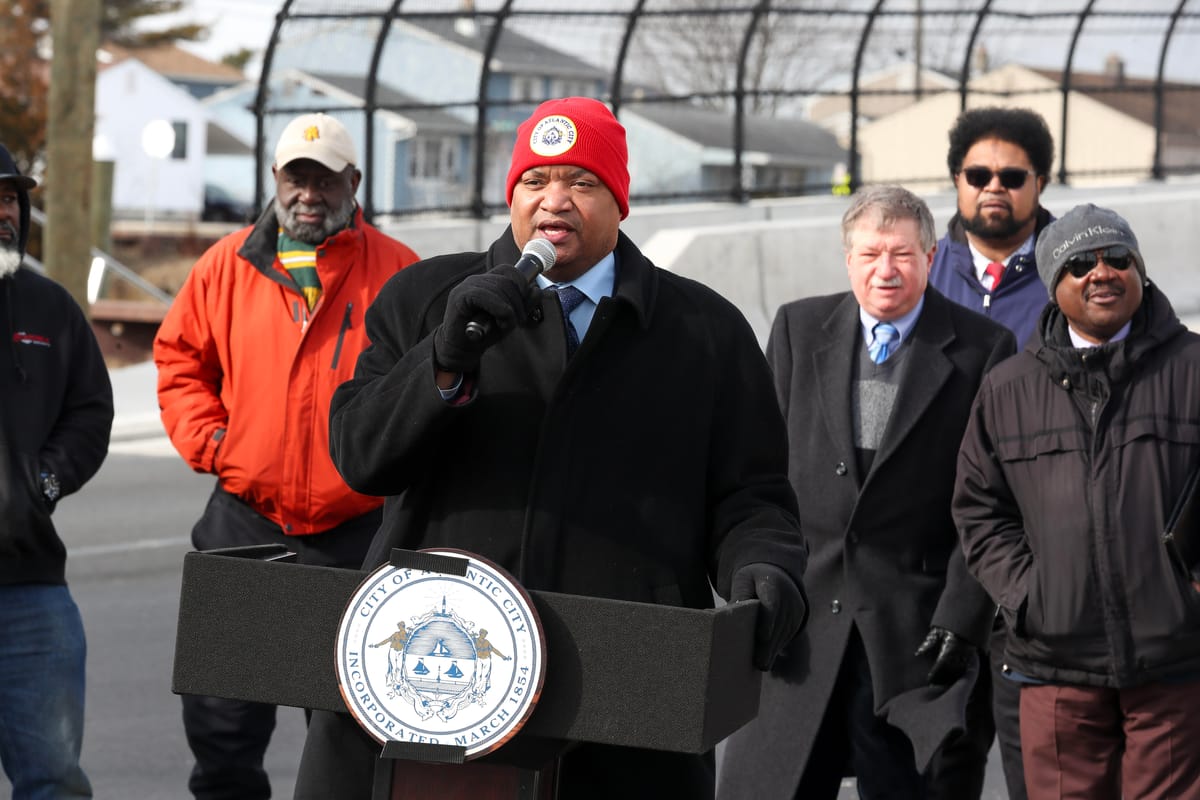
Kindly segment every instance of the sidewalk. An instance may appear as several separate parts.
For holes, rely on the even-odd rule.
[[[115,416],[111,436],[113,442],[166,437],[160,418],[156,394],[157,371],[152,360],[135,365],[113,369],[109,373],[113,388]]]

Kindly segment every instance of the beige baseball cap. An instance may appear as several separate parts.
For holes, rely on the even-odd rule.
[[[291,121],[281,135],[275,150],[275,167],[280,168],[297,159],[311,159],[336,172],[340,172],[348,165],[356,165],[357,158],[353,140],[344,125],[336,119],[323,113],[311,113],[302,115]]]

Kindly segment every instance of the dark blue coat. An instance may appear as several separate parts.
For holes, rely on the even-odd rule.
[[[997,291],[989,294],[977,278],[960,217],[957,213],[949,223],[946,235],[939,242],[928,282],[953,302],[987,316],[1012,331],[1016,337],[1018,350],[1022,349],[1034,330],[1040,313],[1049,300],[1049,294],[1038,273],[1033,254],[1018,256],[1009,263]],[[1055,218],[1047,211],[1039,207],[1036,228],[1037,234]]]

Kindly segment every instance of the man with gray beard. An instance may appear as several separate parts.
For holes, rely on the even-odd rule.
[[[368,344],[362,316],[386,279],[418,258],[410,249],[367,224],[354,198],[361,179],[353,140],[343,124],[326,114],[304,114],[284,129],[275,150],[276,195],[255,224],[217,241],[196,263],[161,325],[154,346],[162,421],[176,449],[193,470],[218,476],[212,497],[191,535],[196,550],[279,543],[296,554],[297,563],[358,569],[380,521],[383,499],[353,492],[340,477],[329,456],[329,403],[336,387],[352,377],[358,355]],[[256,800],[272,796],[262,761],[275,725],[275,706],[187,695],[182,697],[185,732],[196,761],[187,786],[198,800]]]
[[[29,193],[37,181],[20,173],[7,149],[0,145],[0,331],[6,344],[0,348],[0,555],[0,765],[12,784],[11,798],[92,798],[92,788],[79,763],[84,725],[86,641],[81,615],[65,581],[66,550],[51,516],[58,501],[81,488],[98,470],[106,456],[113,414],[111,384],[101,353],[85,315],[67,291],[57,283],[21,265],[29,233],[31,206]]]

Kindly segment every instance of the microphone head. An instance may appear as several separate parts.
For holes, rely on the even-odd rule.
[[[547,240],[542,238],[535,238],[528,241],[522,250],[522,255],[532,255],[542,262],[544,271],[550,270],[556,262],[557,254],[554,245]]]

